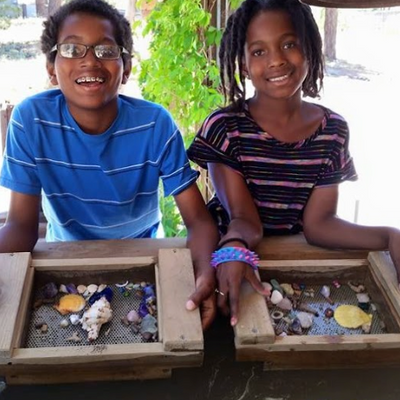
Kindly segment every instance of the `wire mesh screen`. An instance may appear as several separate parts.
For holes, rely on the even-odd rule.
[[[113,297],[111,301],[112,319],[101,327],[99,335],[97,339],[91,342],[88,341],[88,332],[84,330],[80,324],[74,325],[70,323],[66,328],[60,325],[61,321],[67,319],[69,322],[69,316],[74,313],[63,315],[56,310],[52,304],[44,304],[37,308],[32,310],[29,321],[26,333],[25,348],[56,347],[91,345],[100,345],[142,343],[147,342],[133,325],[124,323],[122,321],[132,309],[138,311],[142,298],[137,292],[133,291],[127,296],[123,294],[119,288],[113,284],[108,286],[113,292]],[[43,324],[47,325],[47,331],[43,332],[40,328]],[[55,300],[56,305],[63,294],[58,294]],[[76,314],[81,317],[86,309]],[[73,337],[81,339],[75,341],[70,339]],[[34,297],[38,298],[39,294],[35,292]],[[158,315],[153,315],[156,319]]]

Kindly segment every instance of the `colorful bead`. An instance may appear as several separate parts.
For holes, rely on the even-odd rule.
[[[255,270],[257,270],[258,266],[259,259],[258,255],[254,252],[244,248],[240,247],[226,247],[218,250],[213,253],[211,259],[211,266],[216,269],[219,264],[232,261],[240,261],[248,264]]]

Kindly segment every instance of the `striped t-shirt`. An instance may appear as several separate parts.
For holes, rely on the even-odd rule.
[[[14,108],[9,127],[0,184],[14,191],[34,195],[42,195],[42,207],[48,221],[46,240],[59,241],[96,239],[122,239],[155,236],[161,217],[159,205],[159,184],[162,180],[165,195],[177,195],[196,181],[198,173],[190,168],[181,134],[168,112],[162,107],[150,102],[121,95],[118,98],[118,114],[113,124],[103,134],[89,135],[82,131],[69,112],[65,98],[59,90],[50,90],[28,98]]]
[[[304,208],[314,187],[319,187],[338,184],[346,180],[356,180],[357,176],[349,150],[349,133],[346,121],[339,115],[322,106],[324,117],[316,132],[306,139],[293,143],[280,142],[259,127],[250,114],[247,104],[241,113],[224,110],[216,110],[204,122],[188,151],[189,158],[203,168],[207,168],[207,163],[222,163],[234,169],[244,177],[258,210],[266,235],[271,234],[297,233],[302,230],[302,217]],[[228,215],[216,196],[209,203],[210,210],[219,223],[221,231],[224,232],[229,221]]]

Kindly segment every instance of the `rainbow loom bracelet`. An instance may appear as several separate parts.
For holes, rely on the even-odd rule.
[[[258,266],[259,257],[256,253],[247,249],[240,247],[224,247],[212,253],[211,260],[211,265],[213,268],[217,268],[219,264],[232,261],[239,261],[244,262],[250,265],[252,269],[257,270]]]

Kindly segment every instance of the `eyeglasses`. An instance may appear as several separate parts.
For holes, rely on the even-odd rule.
[[[88,45],[73,43],[62,43],[60,44],[56,44],[50,51],[50,52],[58,51],[58,53],[61,57],[71,59],[84,58],[86,55],[88,50],[92,48],[96,57],[101,60],[115,60],[120,58],[121,54],[126,54],[130,55],[130,53],[122,46],[106,44],[102,45]]]

